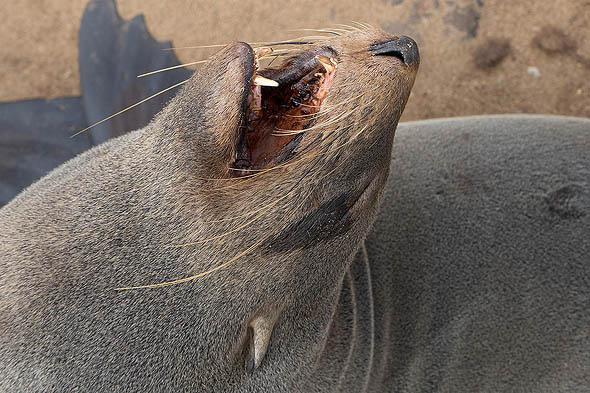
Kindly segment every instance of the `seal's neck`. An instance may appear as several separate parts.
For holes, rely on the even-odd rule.
[[[359,251],[344,277],[338,302],[327,332],[327,339],[320,357],[317,371],[321,379],[330,380],[335,391],[347,391],[364,392],[369,391],[369,382],[374,371],[376,361],[375,356],[376,345],[375,328],[375,312],[371,271],[364,245]]]
[[[287,310],[280,316],[273,333],[270,348],[262,365],[251,377],[255,387],[270,380],[274,385],[269,390],[278,391],[276,386],[283,385],[286,391],[371,391],[372,387],[380,384],[385,374],[384,368],[389,356],[389,347],[386,343],[388,334],[378,330],[388,321],[388,316],[375,315],[374,280],[366,251],[362,246],[344,275],[340,283],[330,294],[318,300],[308,308],[308,312]],[[257,378],[264,374],[267,378]],[[269,373],[275,377],[268,378]]]

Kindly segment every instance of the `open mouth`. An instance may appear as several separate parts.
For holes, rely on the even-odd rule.
[[[329,47],[322,47],[317,49],[299,54],[288,59],[276,68],[259,69],[258,60],[272,52],[272,48],[258,48],[253,72],[244,108],[240,139],[236,160],[232,166],[236,175],[243,175],[286,160],[293,152],[298,143],[303,132],[312,126],[333,82],[337,66],[337,53]]]

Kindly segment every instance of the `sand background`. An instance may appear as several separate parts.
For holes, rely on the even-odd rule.
[[[312,33],[293,31],[297,29],[330,27],[337,23],[366,22],[390,32],[409,35],[418,42],[422,58],[420,71],[403,119],[408,120],[465,115],[504,113],[543,113],[590,117],[590,0],[539,0],[535,1],[469,0],[378,0],[366,1],[352,0],[296,1],[292,0],[260,1],[118,0],[117,4],[122,17],[128,19],[144,13],[149,31],[159,40],[172,40],[174,46],[188,46],[224,43],[234,40],[256,42],[291,38]],[[86,1],[58,0],[2,0],[3,22],[0,27],[0,102],[29,98],[80,95],[78,68],[78,29]],[[210,49],[177,50],[178,57],[185,63],[205,58],[211,53]]]

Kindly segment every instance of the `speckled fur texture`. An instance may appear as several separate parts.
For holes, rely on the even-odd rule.
[[[218,392],[323,391],[363,382],[374,365],[364,359],[369,347],[362,348],[362,356],[348,357],[351,342],[341,342],[340,329],[349,329],[351,321],[335,322],[334,316],[346,302],[345,277],[352,278],[351,264],[373,221],[388,173],[394,132],[413,83],[418,65],[408,66],[396,58],[371,56],[370,44],[395,38],[368,27],[303,49],[327,46],[338,52],[338,68],[331,91],[322,108],[331,108],[301,139],[291,164],[250,177],[236,178],[229,169],[235,157],[242,110],[252,76],[254,59],[253,49],[243,43],[232,44],[211,58],[149,126],[105,143],[69,161],[33,185],[0,210],[0,391],[214,391]],[[245,372],[245,361],[249,355],[248,323],[259,315],[276,321],[264,362],[253,372]],[[162,283],[195,275],[227,263],[225,267],[203,277],[164,287],[122,290],[116,288]]]

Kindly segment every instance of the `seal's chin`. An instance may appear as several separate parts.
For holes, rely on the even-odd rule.
[[[301,134],[312,125],[332,84],[338,65],[335,52],[332,48],[323,47],[314,50],[301,53],[286,60],[281,66],[274,68],[259,69],[258,59],[272,52],[272,48],[260,48],[256,52],[256,56],[245,105],[243,110],[240,141],[235,162],[232,166],[238,175],[284,161],[290,156],[296,146]]]

